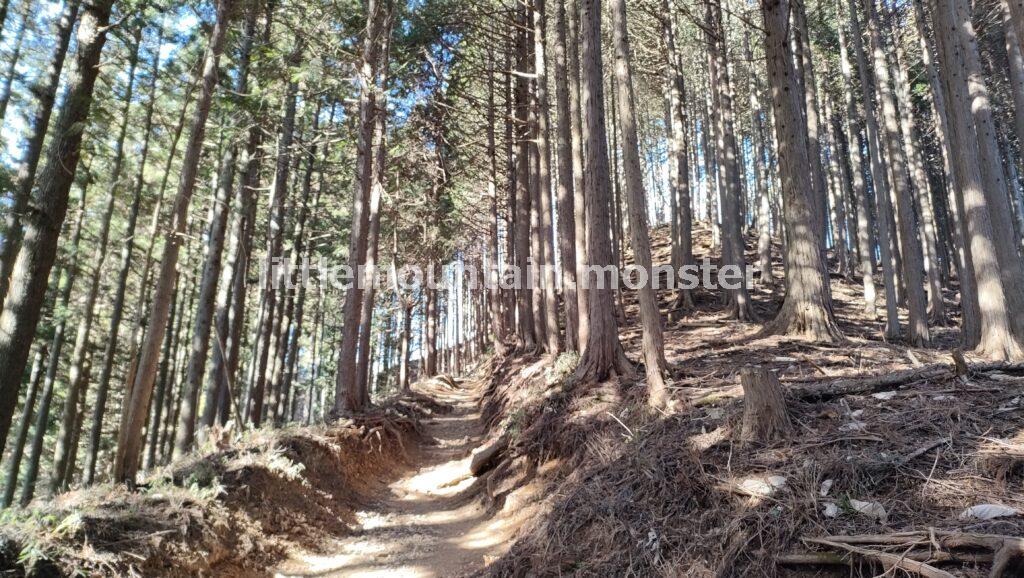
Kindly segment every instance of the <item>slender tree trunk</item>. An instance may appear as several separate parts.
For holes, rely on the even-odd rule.
[[[71,292],[78,273],[79,261],[79,247],[85,213],[87,183],[83,183],[79,212],[71,239],[71,246],[63,271],[56,276],[59,280],[55,312],[54,332],[51,341],[50,352],[45,373],[39,407],[37,412],[32,444],[31,443],[28,463],[19,503],[24,506],[30,502],[34,494],[45,438],[50,421],[50,412],[68,321]]]
[[[177,277],[177,263],[182,236],[185,231],[188,210],[194,190],[209,111],[217,81],[219,59],[224,46],[232,0],[219,0],[217,6],[217,21],[211,33],[203,67],[202,84],[193,119],[189,140],[184,154],[180,178],[171,221],[165,240],[160,270],[147,327],[148,331],[140,351],[140,358],[133,383],[125,385],[127,416],[125,426],[119,432],[117,454],[115,458],[113,479],[133,487],[138,469],[142,440],[141,436],[152,395],[172,295]]]
[[[874,262],[873,258],[875,243],[869,198],[864,175],[859,134],[862,119],[853,90],[853,68],[850,61],[846,40],[846,26],[840,22],[838,26],[840,54],[840,67],[843,81],[846,110],[845,138],[847,144],[844,162],[848,164],[856,209],[857,229],[857,242],[865,304],[865,311],[872,319],[876,317],[876,288],[874,278]],[[837,14],[843,14],[843,2],[839,0],[837,4]],[[854,12],[849,18],[856,17]],[[858,76],[863,79],[863,73]]]
[[[537,170],[538,179],[536,184],[539,200],[541,245],[544,264],[543,274],[544,296],[543,308],[547,354],[554,356],[558,355],[562,349],[557,310],[557,294],[552,217],[551,162],[549,103],[547,81],[546,36],[546,13],[545,0],[533,0],[532,19],[533,23],[534,55],[536,77],[535,81],[537,110],[537,148],[539,159]],[[561,84],[560,77],[556,84]]]
[[[712,103],[716,125],[716,150],[720,176],[723,244],[723,264],[740,268],[743,273],[736,289],[729,290],[731,315],[743,322],[755,319],[745,279],[744,241],[741,224],[740,206],[742,197],[740,169],[734,129],[733,112],[728,64],[725,55],[725,29],[722,21],[721,6],[718,0],[707,0],[705,5],[707,26],[706,37],[709,47],[709,81],[713,98]]]
[[[35,403],[44,373],[43,369],[48,347],[44,344],[37,349],[30,374],[29,387],[23,407],[23,412],[12,450],[8,458],[5,479],[4,493],[0,501],[0,508],[6,508],[12,505],[19,475],[21,462],[24,455],[24,450],[32,420]]]
[[[300,211],[294,236],[293,258],[297,260],[311,259],[312,251],[306,248],[307,224],[311,212],[309,207],[313,176],[315,170],[317,149],[315,141],[319,126],[320,104],[318,101],[315,109],[311,126],[309,142],[307,143],[306,168],[303,178]],[[282,399],[287,401],[291,395],[292,387],[297,368],[300,341],[303,330],[306,298],[307,294],[305,283],[300,278],[292,316],[293,321],[286,359],[287,363],[282,381]],[[317,190],[311,213],[317,215],[321,188]]]
[[[3,245],[0,249],[0,302],[4,302],[11,282],[11,277],[24,234],[22,221],[31,200],[37,171],[57,91],[73,28],[79,12],[80,0],[68,0],[64,5],[54,35],[55,41],[52,56],[40,83],[30,90],[36,97],[36,107],[29,124],[30,128],[22,144],[23,155],[17,171],[12,203],[6,212]]]
[[[517,128],[515,134],[516,149],[515,168],[515,259],[521,275],[525,277],[531,273],[531,258],[530,226],[531,204],[530,167],[530,132],[528,119],[529,111],[529,80],[522,74],[518,74],[515,81],[515,124]],[[518,323],[517,330],[518,345],[527,350],[535,349],[537,345],[537,334],[531,304],[532,289],[526,283],[517,292]],[[515,49],[516,57],[516,70],[524,73],[528,71],[528,56],[527,35],[525,31],[525,15],[520,13],[517,21],[520,25],[516,32],[517,40]]]
[[[822,243],[820,248],[825,251],[825,240],[827,236],[827,205],[826,201],[827,187],[825,172],[821,159],[821,123],[819,119],[817,87],[815,76],[811,42],[808,30],[805,6],[805,0],[797,0],[791,4],[792,22],[795,28],[793,38],[797,52],[794,56],[799,79],[802,83],[802,92],[804,100],[804,116],[807,127],[808,158],[812,189],[811,206],[814,213],[818,236]]]
[[[566,309],[566,329],[565,344],[567,350],[579,352],[579,300],[577,294],[576,232],[573,182],[574,174],[572,144],[572,115],[576,113],[570,108],[570,86],[566,80],[568,75],[567,68],[568,62],[566,40],[567,33],[565,0],[555,0],[556,6],[554,57],[554,66],[557,112],[558,185],[557,190],[558,225],[558,241],[564,302]]]
[[[573,209],[575,254],[577,270],[575,278],[577,283],[576,291],[579,322],[578,333],[578,350],[581,354],[588,342],[589,330],[589,311],[588,300],[589,290],[583,282],[586,267],[589,263],[587,240],[587,217],[586,213],[581,108],[579,43],[579,23],[580,13],[577,6],[578,0],[559,0],[569,3],[567,18],[567,72],[569,117],[570,121],[573,187]]]
[[[375,117],[378,112],[377,99],[382,96],[382,85],[378,85],[378,78],[386,67],[385,43],[384,34],[391,29],[385,24],[393,8],[390,0],[369,0],[367,11],[367,30],[359,72],[357,76],[359,87],[359,130],[357,146],[357,176],[353,196],[352,227],[349,250],[349,261],[357,280],[346,293],[343,315],[342,336],[337,367],[335,413],[359,411],[358,400],[351,397],[351,392],[357,391],[358,381],[357,351],[359,340],[359,324],[364,296],[364,289],[359,268],[365,265],[368,244],[369,208],[373,176],[374,133],[376,125]]]
[[[774,280],[771,263],[771,218],[770,195],[767,179],[769,168],[765,160],[765,132],[764,111],[762,107],[763,90],[759,76],[753,68],[754,59],[749,40],[749,30],[744,30],[744,46],[745,56],[751,67],[749,71],[749,103],[751,114],[751,136],[754,160],[754,174],[755,196],[757,201],[758,257],[762,285],[769,287],[774,286]]]
[[[375,113],[374,143],[369,211],[368,246],[365,263],[366,268],[364,296],[360,314],[359,347],[357,369],[357,378],[348,392],[351,410],[361,410],[370,404],[369,379],[372,367],[370,357],[372,322],[376,299],[376,291],[371,277],[376,270],[379,250],[380,224],[380,208],[384,185],[384,169],[386,161],[385,104],[382,98],[379,110]]]
[[[894,245],[890,236],[892,213],[888,187],[887,168],[874,109],[875,84],[868,66],[862,39],[861,29],[856,0],[848,0],[852,41],[861,83],[865,117],[867,129],[872,185],[876,199],[878,242],[883,268],[883,275],[885,290],[886,316],[885,339],[892,341],[898,339],[900,332],[896,295],[896,277],[892,253]]]
[[[669,400],[665,379],[668,369],[664,356],[664,343],[662,331],[662,320],[652,283],[654,273],[653,269],[647,220],[647,206],[640,164],[635,102],[633,94],[630,45],[627,29],[627,17],[625,0],[612,0],[613,32],[613,41],[615,49],[615,73],[619,123],[623,141],[622,148],[626,195],[634,260],[643,281],[638,290],[639,307],[643,332],[642,347],[649,390],[649,403],[656,407],[665,406]]]
[[[1004,36],[1005,45],[1008,56],[1009,70],[1009,86],[1015,110],[1015,122],[1014,126],[1018,144],[1018,155],[1024,155],[1024,38],[1024,23],[1020,22],[1024,19],[1024,0],[1002,0]],[[1014,3],[1017,7],[1013,8]]]
[[[1006,0],[1008,9],[1010,15],[1010,19],[1014,25],[1019,49],[1021,53],[1024,53],[1024,0]]]
[[[806,126],[802,114],[801,91],[788,38],[789,0],[760,0],[766,34],[765,45],[768,75],[771,83],[782,188],[787,239],[786,254],[785,300],[775,319],[765,326],[766,333],[800,335],[815,341],[834,341],[843,338],[833,316],[828,286],[826,266],[823,260],[822,242],[815,227],[814,205],[809,197],[813,190],[807,168],[809,164]]]
[[[910,174],[904,152],[900,146],[899,112],[893,95],[889,69],[881,36],[879,16],[873,0],[865,0],[868,16],[868,28],[879,108],[882,116],[883,140],[890,166],[898,216],[898,226],[900,240],[902,273],[906,288],[907,303],[909,312],[909,342],[916,346],[926,346],[930,340],[927,316],[927,300],[925,295],[923,274],[924,264],[921,246],[918,240],[912,195],[909,185]],[[910,114],[909,110],[902,114]]]
[[[32,199],[32,211],[26,214],[22,224],[24,236],[13,270],[0,321],[0,455],[4,449],[33,339],[40,317],[51,267],[55,259],[60,232],[67,212],[68,198],[80,157],[83,134],[82,125],[88,118],[98,70],[97,66],[105,41],[112,0],[87,0],[78,33],[78,51],[76,55],[76,67],[68,79],[66,94],[53,130],[46,162]]]
[[[897,101],[902,105],[899,121],[905,154],[908,161],[915,201],[914,205],[921,227],[921,243],[924,254],[924,263],[927,280],[927,312],[929,320],[941,323],[945,317],[945,309],[942,297],[937,248],[937,232],[932,201],[931,185],[925,170],[922,153],[918,145],[907,70],[908,64],[902,45],[891,27],[887,27],[896,58],[894,80]]]
[[[157,82],[159,77],[159,59],[164,37],[162,26],[157,32],[157,40],[151,67],[149,90],[143,124],[143,140],[139,154],[138,167],[133,183],[132,203],[129,210],[128,219],[120,253],[117,280],[111,311],[110,326],[105,343],[101,371],[94,403],[89,439],[89,448],[84,469],[83,480],[86,485],[93,484],[99,451],[102,440],[102,432],[110,381],[116,356],[120,325],[123,317],[128,278],[131,267],[131,259],[135,244],[134,238],[145,184],[145,171],[149,154],[149,146],[153,130],[153,116],[155,111]],[[141,42],[141,29],[136,36],[136,42]]]
[[[1020,341],[1013,334],[1006,292],[1020,288],[1004,288],[997,255],[996,240],[990,214],[992,209],[984,192],[980,152],[968,83],[965,49],[962,42],[964,36],[974,34],[965,12],[954,3],[935,2],[932,6],[936,32],[935,37],[941,53],[944,91],[951,148],[957,151],[951,158],[958,190],[958,201],[967,230],[965,252],[969,254],[978,293],[978,302],[986,305],[980,308],[980,339],[976,349],[981,354],[998,359],[1019,359],[1024,356]]]
[[[614,289],[610,286],[611,276],[615,275],[610,233],[611,222],[609,212],[611,193],[604,111],[602,60],[600,48],[601,0],[581,0],[581,72],[582,134],[586,152],[585,169],[588,263],[594,269],[580,281],[588,285],[589,325],[588,340],[575,374],[578,379],[589,381],[602,381],[614,375],[631,375],[633,371],[618,339],[618,324],[615,316]]]
[[[77,413],[80,405],[79,398],[85,396],[88,377],[86,366],[91,364],[87,358],[91,330],[101,283],[106,266],[110,228],[120,183],[124,157],[124,148],[132,99],[140,43],[136,40],[130,57],[124,107],[120,114],[121,121],[115,146],[115,151],[110,178],[111,186],[108,198],[102,214],[98,243],[96,249],[97,260],[90,277],[90,282],[76,334],[69,373],[69,386],[64,405],[61,426],[54,452],[54,464],[49,487],[50,493],[55,494],[67,488],[61,485],[65,478],[65,471],[74,467],[69,457],[76,446],[72,443],[79,420]]]

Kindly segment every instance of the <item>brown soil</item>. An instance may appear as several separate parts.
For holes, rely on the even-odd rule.
[[[496,516],[476,499],[482,488],[469,474],[470,451],[479,445],[483,431],[478,410],[479,391],[476,382],[458,383],[455,388],[446,387],[438,380],[419,385],[436,399],[453,407],[451,413],[422,422],[428,440],[412,453],[414,466],[393,482],[379,489],[364,507],[355,513],[357,525],[351,535],[316,550],[294,552],[290,559],[276,568],[275,575],[285,577],[455,577],[475,571],[506,551],[521,517]]]

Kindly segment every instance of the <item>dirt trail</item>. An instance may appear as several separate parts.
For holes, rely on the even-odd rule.
[[[424,423],[428,440],[432,438],[437,443],[421,445],[413,471],[385,487],[367,508],[356,513],[361,526],[354,534],[314,553],[298,553],[275,570],[275,577],[414,577],[419,578],[460,576],[481,568],[487,559],[499,555],[507,548],[514,528],[502,518],[491,518],[477,500],[466,494],[474,479],[469,474],[470,451],[479,444],[482,428],[476,406],[476,394],[470,388],[448,393],[429,392],[435,397],[454,406],[450,413],[436,416]]]

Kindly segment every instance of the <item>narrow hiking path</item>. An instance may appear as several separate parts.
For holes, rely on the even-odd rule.
[[[425,421],[425,442],[412,452],[415,463],[409,472],[382,489],[365,509],[356,513],[360,526],[353,534],[315,552],[298,553],[275,570],[275,577],[450,577],[464,575],[482,567],[488,559],[505,552],[515,527],[501,517],[492,518],[470,491],[474,479],[469,472],[470,452],[479,445],[483,429],[477,407],[478,395],[473,383],[465,382],[456,390],[423,392],[452,406],[452,411]]]

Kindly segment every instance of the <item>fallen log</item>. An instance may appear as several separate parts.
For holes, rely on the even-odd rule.
[[[817,380],[812,382],[802,381],[790,381],[788,390],[790,395],[800,399],[815,401],[821,401],[847,395],[872,393],[897,386],[932,379],[946,379],[955,377],[959,374],[955,364],[937,363],[904,370],[894,371],[881,375],[843,378],[824,381]],[[975,375],[993,371],[1012,372],[1024,370],[1024,364],[993,363],[971,364],[968,372]]]
[[[896,554],[869,549],[839,542],[835,542],[825,539],[806,539],[810,542],[844,550],[879,563],[889,572],[896,569],[919,575],[925,578],[956,578],[953,574],[937,568],[929,564],[910,559],[902,554]]]
[[[474,451],[470,464],[470,471],[473,476],[478,477],[495,467],[501,460],[509,445],[510,441],[507,434],[502,436],[497,440],[489,445]]]
[[[985,549],[991,551],[992,566],[989,578],[1001,578],[1006,575],[1019,576],[1024,566],[1024,538],[1003,535],[956,532],[930,529],[926,532],[922,531],[874,535],[829,536],[822,538],[804,538],[804,541],[839,549],[878,561],[888,568],[895,567],[930,578],[935,577],[945,578],[950,575],[926,564],[920,567],[921,562],[914,560],[915,556],[891,554],[870,549],[863,546],[888,547],[897,547],[908,553],[916,547],[929,547],[934,549],[930,554],[935,555],[959,548]],[[967,555],[950,553],[946,558],[928,560],[933,562],[954,561],[972,561]],[[978,556],[975,561],[986,561],[987,557]]]

